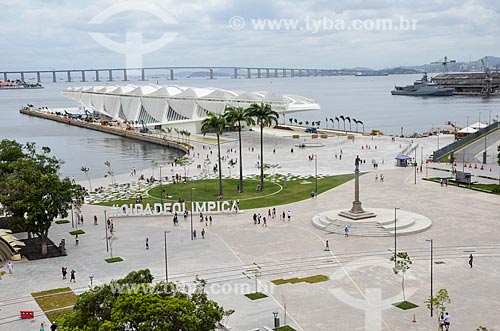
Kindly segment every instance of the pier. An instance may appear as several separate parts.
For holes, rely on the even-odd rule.
[[[184,153],[188,153],[190,149],[190,146],[170,140],[163,139],[162,137],[151,134],[142,133],[132,130],[128,130],[116,127],[105,125],[98,123],[87,122],[58,115],[48,113],[37,110],[27,109],[29,108],[20,109],[20,114],[23,114],[50,120],[65,124],[93,130],[136,140],[179,150]]]

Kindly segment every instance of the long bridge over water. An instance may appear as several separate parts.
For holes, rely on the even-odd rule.
[[[43,78],[57,82],[58,78],[67,82],[71,82],[78,78],[82,82],[87,82],[90,76],[93,82],[108,81],[115,81],[114,74],[117,73],[121,74],[122,81],[128,81],[129,72],[134,72],[139,73],[139,80],[144,81],[148,80],[148,72],[157,75],[164,72],[170,80],[175,80],[175,71],[195,70],[207,73],[207,78],[212,79],[217,75],[216,71],[232,72],[232,78],[263,78],[294,77],[317,76],[325,76],[354,74],[354,72],[347,70],[300,68],[253,67],[196,66],[190,67],[185,66],[175,67],[171,66],[167,67],[122,68],[81,69],[36,70],[14,70],[4,71],[0,70],[0,77],[5,81],[18,79],[24,82],[26,78],[31,75],[37,82],[41,83]]]

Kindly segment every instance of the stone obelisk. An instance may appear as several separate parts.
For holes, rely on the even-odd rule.
[[[359,167],[361,160],[358,155],[355,160],[355,191],[354,200],[352,204],[352,208],[348,211],[343,211],[339,213],[339,216],[347,217],[347,218],[355,220],[370,218],[377,216],[374,213],[363,210],[361,202],[359,198]]]

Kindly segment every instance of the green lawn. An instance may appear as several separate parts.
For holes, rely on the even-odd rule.
[[[288,283],[293,284],[301,282],[306,282],[310,284],[321,282],[329,280],[329,277],[324,275],[317,275],[308,277],[300,278],[280,279],[273,280],[272,283],[276,285],[281,285],[286,284]]]
[[[296,331],[295,329],[287,325],[277,328],[276,328],[272,330],[279,331]]]
[[[408,301],[404,301],[402,302],[394,303],[393,306],[397,307],[403,310],[407,310],[412,309],[419,307],[419,306],[415,304]]]
[[[500,185],[496,184],[471,184],[469,189],[473,189],[486,192],[487,193],[500,194]],[[457,183],[455,182],[453,177],[433,177],[428,179],[429,181],[433,181],[434,182],[439,183],[441,179],[448,179],[448,185],[451,186],[457,186]],[[465,188],[469,188],[466,184],[461,184],[460,187]]]
[[[114,263],[123,261],[124,260],[120,257],[114,257],[112,258],[108,258],[104,260],[108,263]]]
[[[32,296],[40,307],[44,312],[51,322],[56,320],[65,313],[73,308],[67,308],[72,306],[77,302],[77,298],[73,291],[68,287],[64,288],[59,288],[46,291],[32,293]]]
[[[70,223],[70,221],[65,219],[63,220],[56,220],[55,223],[58,224],[65,224]]]
[[[259,292],[255,292],[253,293],[245,294],[246,297],[252,300],[256,300],[268,297],[266,294]]]
[[[274,182],[266,180],[264,186],[264,190],[260,191],[256,190],[259,181],[255,179],[248,179],[244,180],[244,193],[237,193],[237,189],[239,182],[237,179],[223,179],[223,200],[240,200],[240,209],[248,209],[277,206],[311,198],[311,192],[315,190],[315,177],[301,178],[293,177],[287,179],[285,184],[282,177],[276,176],[278,179]],[[218,193],[218,179],[190,181],[186,183],[162,185],[164,192],[163,202],[177,202],[180,198],[185,200],[189,204],[191,192],[191,188],[196,188],[192,191],[193,197],[193,201],[213,201],[217,199]],[[346,175],[330,176],[322,178],[318,178],[318,190],[320,194],[353,179],[354,175],[350,174]],[[160,202],[160,187],[156,186],[149,191],[147,197],[143,197],[143,204],[150,203]],[[127,200],[114,200],[101,203],[99,204],[107,206],[136,203],[134,199]],[[166,198],[167,195],[172,197]]]

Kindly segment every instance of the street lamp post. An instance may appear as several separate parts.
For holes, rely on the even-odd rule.
[[[160,210],[163,210],[163,197],[162,180],[162,174],[161,169],[162,171],[162,167],[160,164],[159,169],[160,185],[160,202],[161,206]]]
[[[106,246],[107,252],[109,252],[109,248],[108,233],[107,216],[107,212],[108,211],[104,210],[104,222],[103,222],[105,226],[105,232]]]
[[[165,279],[167,283],[168,281],[168,258],[167,241],[167,233],[171,232],[170,231],[164,230],[164,244],[165,262]]]
[[[313,155],[315,162],[315,196],[319,195],[318,194],[318,173],[317,158],[317,154],[315,154]]]
[[[194,240],[193,233],[193,198],[193,190],[197,189],[193,187],[192,187],[190,191],[190,206],[191,204],[190,213],[190,222],[191,236],[191,240]]]
[[[433,294],[433,239],[430,239],[425,241],[430,242],[430,293],[431,297],[430,306],[430,316],[433,317],[433,300],[432,302]]]
[[[71,205],[71,218],[72,228],[74,228],[74,217],[73,202]]]
[[[396,268],[397,252],[397,232],[397,210],[401,208],[395,207],[394,209],[395,213],[394,226],[394,260],[395,266]]]
[[[415,169],[414,174],[414,184],[417,184],[417,148],[415,148],[415,158],[414,158],[415,160],[414,165]]]

